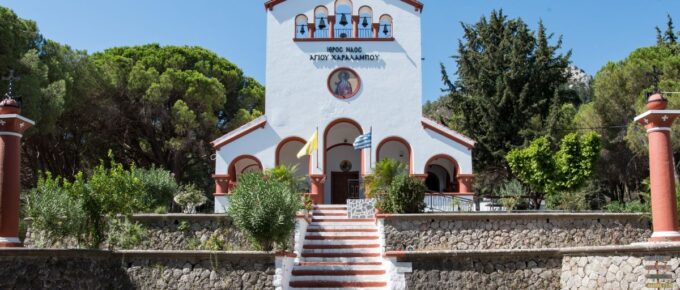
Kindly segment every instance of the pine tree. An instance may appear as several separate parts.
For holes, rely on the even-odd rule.
[[[665,43],[664,37],[661,30],[658,26],[655,27],[656,31],[656,37],[657,45],[664,45]]]
[[[510,19],[500,11],[493,11],[488,18],[483,17],[475,24],[462,24],[464,31],[464,38],[459,43],[457,62],[458,66],[458,79],[455,84],[456,92],[450,94],[449,105],[465,133],[479,142],[474,155],[477,171],[492,167],[506,167],[504,157],[509,150],[525,144],[537,136],[545,134],[551,107],[560,107],[554,103],[562,103],[560,89],[567,81],[570,52],[563,55],[557,53],[562,44],[560,38],[554,46],[550,44],[551,35],[547,33],[544,25],[540,22],[538,32],[534,32],[520,19]],[[442,73],[446,75],[446,70],[442,68]]]
[[[667,25],[667,29],[665,33],[665,39],[669,45],[670,43],[671,45],[676,44],[677,40],[675,33],[674,27],[673,20],[670,14],[667,15],[668,20]]]

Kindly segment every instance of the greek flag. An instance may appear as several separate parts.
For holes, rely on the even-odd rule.
[[[368,133],[360,136],[354,141],[353,145],[355,150],[359,150],[372,147],[372,131]]]

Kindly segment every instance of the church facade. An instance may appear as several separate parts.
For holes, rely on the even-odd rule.
[[[215,212],[224,212],[229,203],[229,195],[240,175],[247,172],[264,170],[280,165],[296,165],[298,176],[307,178],[311,197],[317,204],[344,204],[348,198],[362,198],[359,188],[363,177],[369,175],[378,160],[389,158],[401,161],[408,165],[409,173],[424,179],[430,191],[471,198],[473,140],[422,116],[421,19],[423,3],[413,0],[272,0],[265,3],[267,14],[267,55],[265,115],[213,141],[216,152],[215,181]],[[318,148],[309,155],[298,158],[298,153],[315,133],[318,137]],[[370,148],[355,150],[353,143],[358,137],[370,134]]]

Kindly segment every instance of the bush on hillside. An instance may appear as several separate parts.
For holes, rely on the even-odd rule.
[[[289,183],[274,177],[271,171],[264,173],[248,173],[241,175],[231,197],[231,202],[228,215],[234,220],[234,224],[246,233],[255,247],[267,251],[273,250],[275,246],[280,249],[285,249],[294,230],[296,213],[303,208],[301,195],[292,191]]]
[[[99,248],[102,243],[107,240],[107,234],[110,224],[110,220],[115,219],[117,215],[129,215],[135,213],[152,211],[158,203],[164,200],[162,192],[169,191],[176,186],[157,169],[141,172],[134,165],[127,169],[121,164],[114,161],[112,155],[107,163],[102,161],[87,178],[82,172],[77,174],[71,182],[60,177],[53,177],[49,172],[40,177],[37,186],[29,191],[26,197],[25,216],[33,218],[33,228],[51,238],[72,237],[77,240],[80,246],[90,248]]]
[[[173,175],[167,170],[154,166],[148,169],[137,168],[133,171],[133,175],[138,179],[144,187],[145,194],[143,202],[145,206],[155,212],[160,212],[163,207],[167,213],[167,209],[171,207],[174,196],[179,192],[180,188]]]

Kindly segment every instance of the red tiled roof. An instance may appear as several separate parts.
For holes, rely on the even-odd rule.
[[[422,12],[424,5],[424,4],[419,1],[415,0],[400,0],[415,7],[417,11],[421,11]],[[265,3],[265,8],[269,10],[271,10],[277,5],[282,3],[286,1],[287,0],[270,0],[266,2]]]

